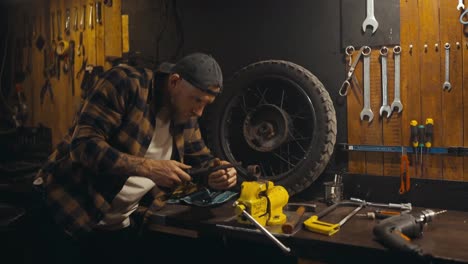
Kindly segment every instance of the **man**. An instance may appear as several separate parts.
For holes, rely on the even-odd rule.
[[[84,243],[78,242],[81,249],[84,244],[91,244],[95,252],[97,247],[103,246],[102,252],[112,251],[112,255],[118,255],[120,246],[125,251],[130,245],[116,241],[127,238],[131,223],[129,216],[136,210],[140,200],[146,193],[164,188],[172,188],[192,180],[186,170],[192,167],[211,167],[216,160],[203,142],[197,120],[202,114],[206,106],[214,101],[215,97],[221,92],[223,79],[221,69],[213,57],[200,53],[194,53],[183,58],[175,64],[164,63],[155,73],[147,69],[139,69],[125,65],[119,65],[106,72],[96,83],[82,107],[69,132],[37,175],[34,184],[42,192],[46,202],[46,207],[53,217],[53,223],[76,241],[88,241]],[[212,172],[207,178],[200,181],[212,189],[225,190],[235,186],[237,179],[237,174],[234,168]],[[125,261],[125,256],[116,260]]]

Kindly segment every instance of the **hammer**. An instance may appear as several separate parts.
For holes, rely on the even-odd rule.
[[[300,219],[301,219],[305,212],[305,207],[300,205],[293,215],[291,215],[289,220],[285,223],[282,225],[282,229],[283,233],[288,234],[292,234]]]

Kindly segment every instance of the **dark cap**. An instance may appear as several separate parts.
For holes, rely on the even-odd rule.
[[[209,55],[201,53],[194,53],[184,57],[175,64],[165,62],[160,65],[157,70],[158,72],[167,73],[177,73],[184,79],[197,88],[207,93],[215,95],[219,94],[221,91],[223,83],[223,78],[221,69],[219,65],[213,57]],[[215,92],[208,88],[212,86],[221,88],[219,92]]]

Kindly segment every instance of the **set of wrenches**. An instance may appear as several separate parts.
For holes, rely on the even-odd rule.
[[[394,99],[390,106],[388,103],[388,89],[387,66],[387,60],[389,49],[385,46],[380,48],[381,68],[382,73],[381,77],[382,81],[382,105],[380,108],[379,113],[382,118],[386,112],[386,118],[390,117],[393,111],[400,113],[403,109],[403,107],[400,96],[400,62],[401,46],[395,46],[393,50],[395,65],[394,80],[395,78],[394,95]],[[368,123],[373,120],[374,115],[370,105],[370,61],[371,47],[365,46],[362,52],[364,64],[364,105],[359,117],[363,122],[367,116]]]
[[[401,46],[397,46],[393,47],[393,52],[395,65],[394,78],[394,101],[389,106],[388,97],[387,59],[389,50],[385,45],[380,50],[381,66],[382,76],[381,74],[382,92],[382,106],[380,107],[379,114],[382,118],[386,112],[386,118],[390,117],[393,111],[400,113],[402,112],[403,108],[400,95],[400,64]],[[356,66],[362,55],[363,61],[364,74],[363,78],[364,94],[364,101],[363,108],[360,114],[360,118],[363,122],[367,118],[368,122],[372,121],[374,117],[374,114],[371,108],[370,101],[370,58],[372,50],[370,46],[364,46],[359,49],[359,53],[353,63],[352,60],[352,54],[355,48],[349,45],[346,49],[346,54],[348,55],[349,59],[350,68],[347,75],[347,78],[340,89],[339,94],[343,96],[346,96]]]

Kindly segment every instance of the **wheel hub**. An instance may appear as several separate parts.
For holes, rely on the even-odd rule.
[[[247,114],[243,126],[243,131],[244,137],[249,146],[258,151],[263,152],[268,152],[277,148],[287,140],[289,132],[289,123],[290,125],[288,114],[282,109],[272,104],[265,104],[255,108],[255,109]]]

